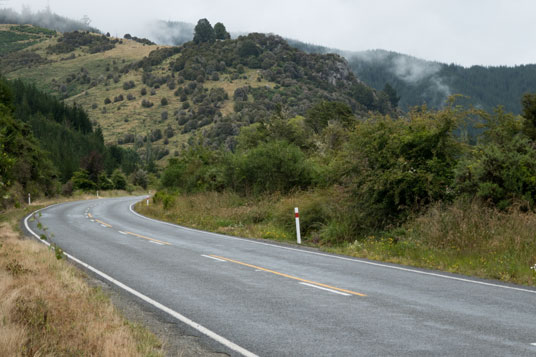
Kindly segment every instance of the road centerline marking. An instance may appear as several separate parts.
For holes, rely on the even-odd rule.
[[[194,321],[174,310],[166,306],[117,280],[110,276],[68,253],[65,253],[68,259],[93,272],[104,279],[133,295],[143,300],[158,309],[184,323],[208,337],[232,350],[246,357],[259,357],[258,355],[238,345],[198,323]],[[42,240],[39,235],[30,228],[28,222],[33,215],[43,210],[60,204],[55,204],[33,212],[26,217],[23,222],[26,229],[37,241],[49,247],[52,245],[49,242]]]
[[[109,228],[113,227],[109,224],[97,219],[94,220],[99,223],[103,226]]]
[[[123,231],[118,231],[118,233],[125,235],[127,235],[127,233]]]
[[[211,255],[206,255],[202,254],[201,256],[215,260],[221,262],[226,262],[225,260],[210,256]]]
[[[136,233],[130,232],[127,231],[126,234],[135,236],[143,239],[157,243],[164,245],[171,245],[171,243],[166,242],[162,241],[152,238],[141,235]]]
[[[330,292],[335,294],[339,294],[345,296],[351,296],[350,294],[342,292],[316,285],[303,282],[299,282],[299,284],[315,288]]]
[[[306,283],[334,290],[345,293],[363,297],[368,295],[348,290],[335,287],[325,284],[305,279],[282,273],[272,270],[264,268],[250,264],[227,258],[215,255],[209,255],[214,258],[218,258],[224,260],[241,265],[267,272],[284,277]]]

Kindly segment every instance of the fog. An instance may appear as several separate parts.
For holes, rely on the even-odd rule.
[[[271,1],[249,0],[223,1],[216,0],[180,1],[153,0],[149,2],[137,2],[120,0],[112,1],[97,0],[86,2],[67,0],[22,0],[34,11],[43,11],[48,5],[53,12],[75,19],[81,19],[86,14],[91,21],[90,25],[117,36],[127,33],[141,37],[154,38],[157,20],[195,24],[199,18],[208,18],[211,23],[223,22],[231,33],[258,32],[273,33],[305,42],[348,51],[361,51],[377,48],[403,53],[428,60],[465,65],[510,65],[536,63],[536,47],[528,45],[527,41],[536,37],[536,28],[533,24],[533,15],[536,11],[536,2],[529,0],[452,0],[448,2],[423,0],[339,0],[321,1],[317,0]],[[20,11],[21,1],[5,0],[2,5]],[[411,70],[405,74],[411,79],[420,72]]]

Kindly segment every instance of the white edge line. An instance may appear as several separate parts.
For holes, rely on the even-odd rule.
[[[257,357],[259,356],[241,347],[212,331],[158,302],[135,290],[84,262],[69,254],[64,252],[64,253],[68,258],[112,283],[130,293],[159,309],[167,313],[182,322],[230,349],[247,357]],[[24,220],[25,228],[39,241],[50,247],[50,243],[39,238],[39,236],[28,226],[28,219],[33,215],[43,209],[51,207],[51,206],[46,207],[31,213]]]
[[[118,233],[125,235],[129,234],[123,231],[118,231]]]
[[[221,262],[226,262],[225,260],[221,259],[206,255],[202,254],[201,256],[215,260]]]
[[[356,258],[350,258],[334,255],[310,251],[294,248],[281,246],[273,244],[262,242],[231,236],[210,232],[194,229],[150,218],[142,215],[134,211],[132,208],[138,201],[129,205],[129,210],[134,214],[142,218],[159,223],[164,224],[185,230],[200,233],[211,235],[222,238],[243,241],[249,243],[273,247],[286,250],[294,251],[306,254],[328,257],[353,262],[386,268],[431,276],[447,279],[470,283],[493,287],[525,292],[536,294],[536,290],[532,290],[491,283],[445,275],[437,273],[427,272],[414,269],[395,266],[363,260]]]
[[[536,343],[531,343],[532,346],[536,346]]]
[[[298,283],[304,285],[311,287],[323,290],[333,293],[342,295],[347,296],[352,296],[349,294],[345,293],[334,290],[327,288],[319,286],[316,285],[303,282]]]

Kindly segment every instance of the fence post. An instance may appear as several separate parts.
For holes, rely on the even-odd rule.
[[[300,244],[301,244],[301,236],[300,227],[299,216],[299,212],[298,207],[295,207],[295,215],[296,225],[297,243]]]

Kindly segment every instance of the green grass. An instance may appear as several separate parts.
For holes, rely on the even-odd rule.
[[[19,51],[26,48],[31,46],[39,42],[35,40],[35,36],[6,31],[0,31],[0,55],[4,55],[12,52]]]
[[[532,286],[536,286],[536,214],[529,212],[525,213],[515,210],[508,212],[499,211],[475,202],[458,202],[448,205],[437,204],[420,216],[413,219],[400,228],[367,236],[351,235],[342,220],[338,220],[336,210],[343,211],[333,202],[341,202],[334,188],[312,192],[297,192],[287,196],[277,194],[247,199],[230,192],[220,193],[209,192],[174,196],[168,199],[164,210],[165,195],[157,195],[149,207],[141,203],[136,206],[137,211],[147,216],[190,227],[226,234],[251,238],[261,238],[292,243],[295,239],[293,207],[299,206],[302,225],[302,239],[305,245],[314,246],[328,252],[425,268],[433,269]],[[319,225],[308,216],[318,214],[317,207],[326,206],[323,214],[331,216],[330,220]],[[309,226],[315,224],[314,230]]]

